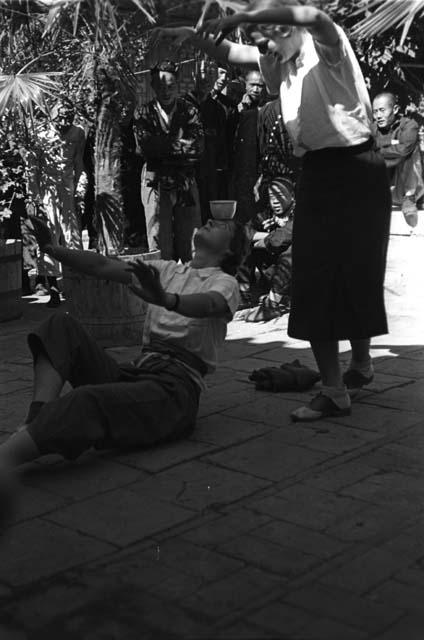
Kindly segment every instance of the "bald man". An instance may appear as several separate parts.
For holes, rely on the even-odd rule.
[[[422,165],[419,144],[418,125],[414,120],[401,116],[399,108],[397,96],[389,92],[384,92],[375,97],[373,103],[373,112],[375,123],[375,129],[374,133],[377,147],[384,158],[390,175],[393,203],[401,205],[406,222],[412,227],[417,226],[418,218],[416,202],[424,193],[424,185],[422,175]]]

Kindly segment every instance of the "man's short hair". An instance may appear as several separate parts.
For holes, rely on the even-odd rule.
[[[263,77],[261,71],[258,69],[248,69],[244,74],[244,78],[245,85],[249,80],[250,76],[253,74],[255,74],[259,76],[263,79]]]
[[[397,95],[392,92],[388,91],[383,91],[385,92],[381,92],[374,97],[374,100],[385,97],[386,98],[390,99],[393,105],[394,106],[398,105],[399,101],[399,99]]]
[[[221,264],[221,269],[227,274],[235,276],[246,256],[249,249],[249,242],[244,225],[236,221],[232,220],[231,222],[234,227],[234,232],[231,239],[228,253],[223,260]]]
[[[179,72],[178,66],[175,62],[168,60],[163,60],[155,65],[150,71],[151,76],[152,78],[159,75],[160,72],[167,72],[172,74],[178,77],[178,70]]]

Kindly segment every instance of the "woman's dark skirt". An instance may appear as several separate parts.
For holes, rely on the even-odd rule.
[[[288,329],[289,336],[299,339],[319,341],[368,338],[388,332],[384,301],[384,282],[391,213],[391,196],[384,160],[370,142],[353,148],[325,149],[307,153],[304,158],[301,175],[298,184],[297,205],[294,218],[293,247],[292,305]]]

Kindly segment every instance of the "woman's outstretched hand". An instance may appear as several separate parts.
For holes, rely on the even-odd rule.
[[[130,290],[136,295],[149,303],[160,306],[165,306],[166,297],[166,293],[161,284],[159,272],[156,267],[149,265],[138,259],[129,263],[129,267],[127,270],[134,274],[138,282],[134,284],[134,277],[132,282],[129,286]]]
[[[223,41],[225,37],[233,31],[243,22],[243,18],[242,14],[238,13],[223,18],[213,19],[205,21],[196,28],[196,34],[206,39],[211,36],[216,46],[217,46]]]

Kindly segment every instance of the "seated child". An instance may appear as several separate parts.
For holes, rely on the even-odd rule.
[[[255,281],[255,273],[257,268],[266,284],[269,291],[260,298],[260,304],[244,313],[243,319],[248,322],[266,321],[281,316],[290,311],[291,267],[291,252],[293,221],[293,215],[295,204],[295,198],[293,182],[288,178],[274,178],[266,188],[268,205],[264,212],[259,213],[246,226],[248,236],[251,242],[251,251],[248,261],[251,283]]]

